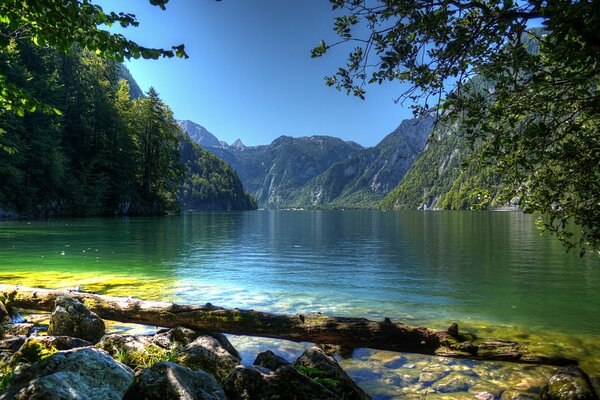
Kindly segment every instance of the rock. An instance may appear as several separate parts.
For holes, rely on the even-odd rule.
[[[502,393],[500,400],[534,400],[538,397],[535,397],[530,394],[524,393],[519,391],[511,390],[507,390]]]
[[[31,343],[37,343],[45,345],[47,347],[53,347],[59,350],[68,350],[77,348],[86,347],[92,346],[92,343],[78,338],[67,336],[37,336],[33,337],[29,337],[25,342],[23,346],[27,347]]]
[[[483,391],[485,392],[480,392],[475,395],[474,398],[477,400],[495,400],[495,395],[489,392],[487,392]]]
[[[241,360],[241,357],[239,353],[223,333],[208,333],[207,335],[212,337],[218,341],[222,347],[235,357]]]
[[[96,347],[105,350],[114,358],[118,361],[132,368],[136,368],[146,366],[150,366],[153,362],[162,360],[166,358],[168,350],[155,344],[152,336],[130,336],[115,334],[111,334],[103,337]]]
[[[293,364],[300,372],[322,384],[341,398],[352,400],[365,400],[372,398],[354,382],[339,365],[333,357],[328,355],[318,347],[311,347],[304,352]]]
[[[0,304],[0,325],[3,324],[10,324],[12,321],[12,319],[9,312],[5,306],[1,301]]]
[[[0,400],[39,400],[54,399],[101,400],[122,399],[134,379],[133,370],[115,361],[104,351],[93,348],[85,348],[60,352],[21,370],[17,370],[9,384],[7,391],[0,396]]]
[[[56,305],[54,311],[51,315],[48,331],[48,335],[59,336],[70,336],[75,337],[96,343],[101,339],[105,332],[105,326],[104,321],[77,300],[64,296],[62,296],[56,299]]]
[[[266,371],[260,367],[249,367],[240,365],[235,368],[225,381],[223,386],[227,395],[230,400],[311,400],[315,399],[324,400],[339,400],[340,398],[335,394],[327,389],[322,385],[312,380],[299,372],[291,366],[283,366],[274,371]]]
[[[220,343],[222,347],[235,357],[241,358],[238,352],[223,333],[204,333],[183,327],[176,327],[171,329],[165,329],[158,331],[156,335],[152,338],[153,343],[164,348],[173,349],[180,347],[184,347],[201,336],[210,336],[216,339]]]
[[[177,362],[194,370],[200,369],[209,372],[215,376],[219,382],[223,381],[241,360],[239,356],[231,354],[218,340],[211,336],[205,335],[188,344],[185,348],[179,351],[177,355]]]
[[[472,384],[472,381],[470,377],[465,376],[458,372],[454,372],[446,376],[432,385],[431,386],[436,392],[443,393],[449,393],[462,392],[467,391]]]
[[[7,339],[0,340],[0,351],[15,352],[19,350],[25,341],[27,337],[20,335],[22,336],[16,336],[5,338]]]
[[[547,384],[542,388],[541,395],[541,400],[598,400],[598,397],[591,385],[589,378],[582,370],[575,366],[568,366],[559,369],[557,373],[552,376]]]
[[[203,334],[188,328],[182,327],[176,327],[169,329],[161,329],[152,338],[153,343],[161,347],[171,349],[177,346],[184,347]]]
[[[282,366],[291,364],[288,361],[268,350],[258,354],[253,364],[259,366],[269,369],[273,371]]]
[[[127,394],[126,399],[131,400],[143,399],[150,400],[227,400],[224,391],[212,375],[201,370],[194,371],[189,368],[170,362],[158,362],[151,367],[143,370],[135,378],[135,382]]]
[[[84,340],[67,336],[37,336],[27,338],[21,347],[12,357],[11,364],[24,363],[33,363],[38,361],[62,350],[67,350],[90,346],[93,344]]]
[[[5,337],[6,336],[28,336],[33,332],[34,328],[35,325],[31,323],[20,323],[16,324],[13,324],[8,327],[4,332]]]

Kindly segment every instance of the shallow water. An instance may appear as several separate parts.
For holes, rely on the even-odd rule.
[[[170,217],[0,222],[0,281],[40,287],[82,287],[85,291],[186,302],[294,313],[321,312],[333,315],[349,315],[380,319],[385,318],[444,329],[456,320],[462,328],[481,334],[528,342],[533,347],[582,360],[582,366],[593,375],[600,375],[597,361],[600,350],[600,259],[596,254],[580,258],[576,253],[566,254],[560,244],[549,236],[540,237],[531,217],[520,213],[470,212],[287,211],[260,211],[237,213],[196,213]],[[427,398],[466,396],[479,382],[476,378],[462,394],[441,394],[424,381],[418,381],[406,370],[432,368],[440,362],[426,357],[403,355],[402,362],[381,361],[386,353],[361,350],[343,364],[371,392],[381,399],[407,395],[407,386],[415,397],[427,392]],[[507,368],[491,368],[504,384],[512,379]],[[257,341],[234,337],[245,350],[260,347]],[[453,361],[452,369],[473,369],[467,361]],[[283,353],[289,347],[301,351],[301,345],[277,343]]]

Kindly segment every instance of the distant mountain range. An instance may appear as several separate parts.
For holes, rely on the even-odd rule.
[[[375,147],[366,149],[355,143],[328,136],[295,137],[281,136],[268,145],[254,146],[245,146],[239,139],[229,147],[201,126],[190,121],[179,121],[180,126],[201,145],[231,165],[237,172],[247,191],[251,193],[261,207],[268,208],[347,207],[356,208],[373,207],[398,184],[422,151],[433,126],[433,118],[429,117],[422,120],[406,120]]]

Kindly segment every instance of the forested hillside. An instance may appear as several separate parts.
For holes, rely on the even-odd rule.
[[[352,155],[363,148],[358,144],[327,136],[317,136],[293,138],[288,136],[280,136],[269,145],[246,147],[239,142],[227,148],[208,148],[215,154],[232,165],[239,175],[247,190],[254,196],[261,207],[270,208],[290,207],[298,192],[303,186],[313,178],[323,172],[334,163],[348,159]]]
[[[380,200],[399,183],[406,172],[410,169],[422,150],[431,132],[433,121],[433,117],[427,117],[422,120],[405,120],[397,128],[374,147],[361,150],[346,160],[337,163],[333,165],[302,188],[294,201],[294,205],[298,207],[313,207],[362,208],[375,207]]]
[[[30,217],[77,216],[128,214],[154,214],[179,210],[178,192],[186,171],[180,159],[179,131],[170,109],[152,87],[143,98],[136,83],[133,91],[124,79],[134,82],[125,69],[118,63],[110,62],[74,48],[70,56],[50,49],[39,48],[29,41],[11,41],[9,48],[0,54],[0,69],[10,83],[25,89],[43,103],[55,108],[53,112],[42,112],[33,108],[25,112],[16,112],[7,105],[0,114],[0,214]],[[186,160],[196,165],[195,173],[200,169],[202,161]],[[217,174],[222,173],[213,163],[208,169]]]
[[[237,174],[232,167],[207,150],[203,149],[189,137],[188,133],[180,132],[180,145],[181,160],[185,167],[185,177],[179,193],[179,199],[184,210],[248,210],[257,208],[256,201],[245,191]]]

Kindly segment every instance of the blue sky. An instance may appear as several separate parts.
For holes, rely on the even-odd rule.
[[[393,101],[402,90],[398,82],[368,87],[366,102],[325,86],[323,78],[344,64],[349,47],[334,49],[322,59],[310,59],[310,51],[322,39],[332,43],[336,38],[332,28],[334,14],[328,0],[222,0],[170,0],[165,12],[143,0],[110,1],[100,0],[100,4],[107,10],[132,12],[137,16],[141,26],[126,29],[124,33],[129,38],[149,47],[168,47],[184,43],[190,59],[136,60],[125,63],[144,91],[153,85],[173,110],[177,119],[189,119],[204,126],[220,139],[231,143],[240,137],[246,145],[267,144],[281,135],[302,136],[321,134],[335,136],[371,147],[397,127],[402,120],[413,116],[407,104],[403,106]]]

